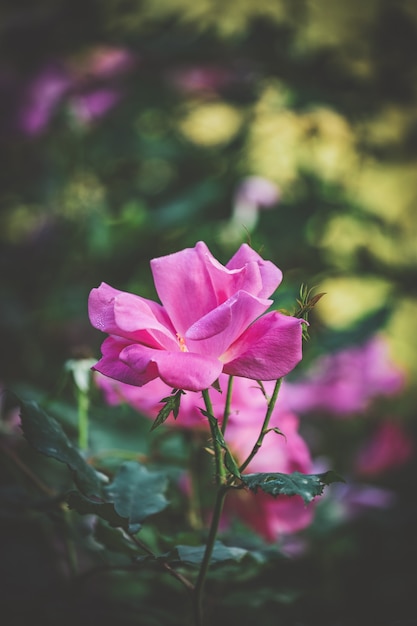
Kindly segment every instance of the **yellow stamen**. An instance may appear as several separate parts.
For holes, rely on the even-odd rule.
[[[180,351],[185,352],[189,351],[188,350],[185,343],[185,339],[182,337],[177,333],[176,336],[177,336],[180,348]]]

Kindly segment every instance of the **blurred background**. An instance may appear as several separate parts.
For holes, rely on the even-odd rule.
[[[354,475],[358,491],[334,491],[321,508],[290,573],[290,592],[278,597],[263,579],[255,610],[263,611],[264,624],[272,624],[277,607],[285,606],[285,624],[384,624],[409,626],[417,623],[415,600],[417,544],[416,460],[417,288],[417,4],[411,0],[373,0],[342,3],[329,0],[235,0],[229,4],[212,0],[108,0],[73,3],[68,0],[3,0],[0,9],[0,384],[28,397],[72,399],[61,383],[67,361],[98,357],[103,337],[90,326],[87,313],[88,292],[101,282],[155,299],[148,260],[204,241],[223,264],[245,241],[283,270],[284,278],[273,306],[294,312],[301,284],[325,294],[314,310],[304,360],[290,378],[299,393],[299,410],[305,435],[320,466],[330,466],[346,477]],[[237,617],[246,623],[248,606]]]

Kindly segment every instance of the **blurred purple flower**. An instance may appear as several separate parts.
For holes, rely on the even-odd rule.
[[[334,516],[340,521],[351,521],[364,513],[370,509],[387,509],[394,505],[396,498],[396,494],[390,490],[370,485],[354,483],[349,481],[346,483],[333,483],[327,490],[324,497],[327,503],[333,508]]]
[[[380,395],[387,396],[393,395],[401,390],[405,383],[405,372],[395,365],[389,356],[387,344],[381,336],[375,336],[360,346],[350,347],[344,350],[318,358],[302,379],[296,382],[286,382],[282,390],[282,400],[291,410],[302,413],[323,411],[341,416],[346,416],[366,410],[374,398]]]
[[[51,64],[44,67],[29,83],[24,91],[22,103],[21,107],[18,113],[18,127],[25,133],[31,136],[35,136],[43,132],[47,127],[57,107],[60,103],[72,84],[72,80],[66,69],[59,65],[55,64]]]
[[[84,93],[74,95],[69,101],[69,107],[72,112],[78,121],[84,123],[90,123],[95,120],[100,118],[113,108],[120,100],[122,96],[121,92],[114,89],[107,89],[103,88]]]
[[[376,430],[368,441],[366,441],[359,451],[355,463],[356,472],[361,475],[368,476],[376,476],[387,471],[400,467],[407,463],[413,456],[415,452],[415,444],[413,440],[399,423],[391,420],[379,424]]]
[[[66,102],[75,116],[81,123],[89,123],[109,112],[120,100],[123,94],[119,84],[120,78],[135,67],[138,61],[137,57],[124,48],[96,48],[80,61],[72,62],[50,63],[41,68],[22,89],[21,101],[17,114],[18,120],[17,125],[20,130],[30,136],[38,136],[46,130],[58,107]]]

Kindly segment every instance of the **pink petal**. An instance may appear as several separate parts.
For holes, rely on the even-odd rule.
[[[114,311],[113,307],[114,301],[120,291],[103,282],[99,287],[91,290],[88,301],[88,311],[91,324],[100,331],[115,334],[118,330],[114,318]]]
[[[274,311],[260,318],[245,331],[222,357],[225,363],[223,370],[225,373],[257,380],[275,380],[289,373],[298,363],[302,357],[302,320]]]
[[[175,331],[164,309],[157,303],[145,299],[141,297],[122,292],[116,298],[114,304],[114,312],[116,325],[126,333],[131,334],[132,338],[141,343],[146,343],[151,347],[169,349],[174,350],[178,348],[178,344]]]
[[[271,262],[265,260],[256,253],[251,247],[246,244],[242,244],[239,249],[226,265],[226,268],[230,270],[236,269],[242,267],[246,264],[256,262],[259,268],[262,282],[262,290],[256,294],[259,297],[269,297],[278,287],[282,280],[282,273],[280,269]]]
[[[185,338],[188,348],[201,354],[209,354],[213,356],[220,357],[229,347],[247,328],[259,316],[270,306],[271,301],[257,298],[241,290],[234,296],[199,320],[187,331]]]
[[[251,528],[269,542],[275,542],[284,534],[296,532],[306,527],[312,522],[314,515],[314,504],[312,503],[306,506],[300,496],[281,496],[273,498],[259,490],[256,494],[248,492],[233,494],[226,503],[225,512],[239,517]]]
[[[176,349],[177,343],[174,330],[166,313],[160,305],[144,298],[117,290],[103,282],[100,287],[91,291],[89,299],[89,314],[92,325],[102,331],[114,335],[149,345],[156,348]]]
[[[218,305],[222,304],[240,290],[248,292],[255,296],[259,296],[263,288],[261,275],[258,263],[254,262],[248,262],[234,269],[229,269],[220,264],[209,252],[206,256],[206,268],[212,284],[216,297]]]
[[[156,350],[136,344],[132,344],[125,347],[120,354],[120,359],[140,375],[145,374],[149,371],[153,372],[155,368],[159,377],[170,387],[192,391],[199,391],[209,388],[218,378],[222,369],[222,365],[218,359],[190,352],[171,352]]]
[[[120,359],[120,354],[129,344],[125,341],[121,341],[117,340],[112,337],[108,337],[103,343],[101,348],[103,356],[101,359],[92,369],[108,377],[130,385],[141,386],[157,377],[158,373],[154,364],[148,363],[148,367],[145,367],[142,372],[138,372]]]
[[[177,331],[184,336],[188,328],[201,318],[233,296],[239,291],[245,291],[257,297],[265,297],[270,295],[278,285],[282,277],[280,270],[271,263],[265,261],[247,246],[242,246],[243,250],[239,257],[235,256],[232,260],[232,267],[228,265],[225,267],[214,258],[204,242],[198,242],[194,248],[185,250],[163,257],[151,260],[151,266],[157,292]],[[240,260],[241,266],[236,262]]]
[[[314,514],[314,503],[310,503],[306,505],[300,496],[281,496],[275,500],[266,494],[260,493],[255,495],[262,497],[263,502],[263,506],[259,501],[258,505],[263,514],[265,522],[264,532],[265,538],[272,542],[277,540],[282,534],[293,533],[298,531],[310,525],[313,520]],[[263,523],[259,520],[260,525]]]
[[[205,254],[210,254],[206,245],[200,241],[195,248],[188,248],[173,254],[151,260],[151,268],[157,293],[176,329],[183,337],[187,329],[197,320],[217,306],[218,302],[207,271]]]

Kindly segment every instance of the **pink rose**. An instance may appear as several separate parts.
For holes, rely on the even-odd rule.
[[[375,335],[362,345],[352,346],[338,352],[327,354],[318,358],[302,378],[294,382],[284,382],[281,397],[286,406],[297,413],[323,411],[343,417],[366,410],[374,398],[380,395],[388,396],[397,393],[403,388],[405,381],[405,372],[396,365],[390,357],[387,345],[382,336]]]
[[[282,273],[273,263],[264,260],[245,243],[224,267],[212,256],[205,243],[199,242],[195,247],[152,260],[151,267],[156,289],[162,305],[139,296],[120,291],[104,283],[91,291],[89,299],[89,315],[93,326],[110,335],[102,344],[102,358],[93,368],[107,376],[132,385],[142,386],[158,377],[172,388],[197,391],[209,388],[222,373],[258,380],[274,380],[284,376],[295,367],[301,358],[302,320],[273,311],[263,315],[272,303],[268,298],[281,282]]]

